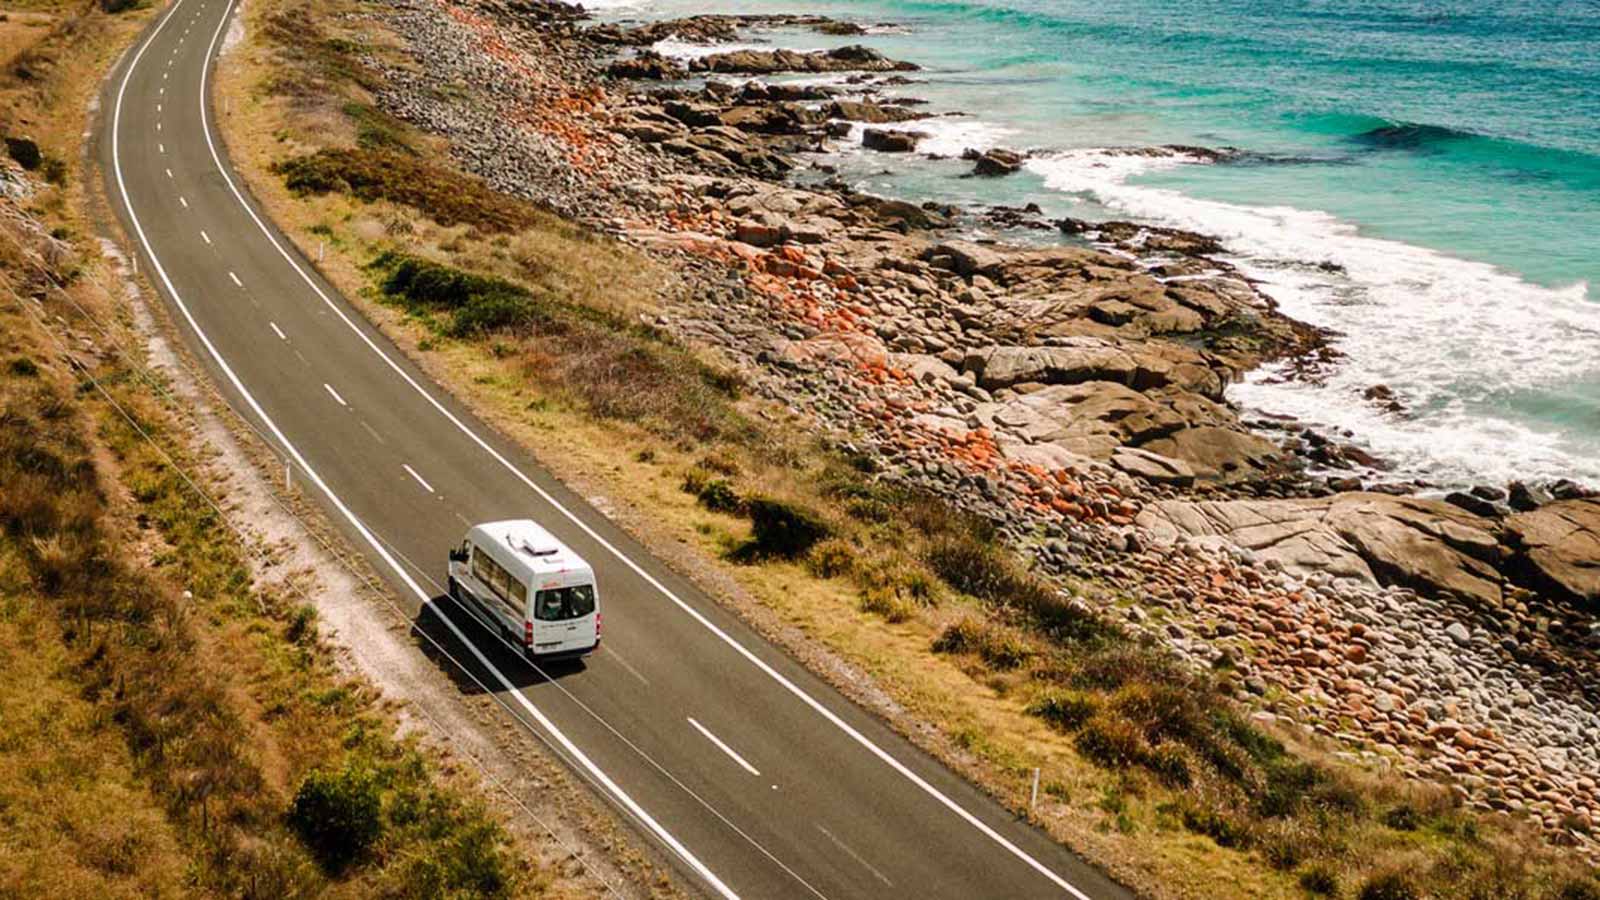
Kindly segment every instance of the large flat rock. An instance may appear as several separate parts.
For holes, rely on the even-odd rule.
[[[1503,555],[1494,523],[1440,501],[1365,493],[1352,493],[1311,500],[1165,501],[1147,506],[1137,521],[1158,540],[1172,541],[1183,535],[1235,544],[1300,573],[1320,571],[1379,584],[1397,584],[1432,593],[1447,593],[1497,605],[1502,598],[1501,577],[1494,563]]]

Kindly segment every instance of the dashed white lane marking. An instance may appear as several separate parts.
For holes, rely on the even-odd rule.
[[[386,445],[388,442],[377,430],[364,420],[360,420],[359,423],[361,426],[377,443]],[[467,525],[471,526],[470,521]]]
[[[162,104],[157,102],[156,107],[156,111],[159,115],[162,111]]]
[[[201,236],[205,243],[209,245],[213,243],[206,231],[202,229],[200,232]]]
[[[183,208],[187,209],[189,205],[187,202],[186,198],[181,195],[178,198]]]
[[[752,775],[759,777],[761,773],[725,743],[693,718],[688,716],[687,721],[706,738]]]
[[[345,401],[332,386],[325,383],[324,386],[328,393],[342,406],[348,407],[348,405]]]
[[[817,823],[816,828],[836,846],[869,871],[887,887],[893,887],[893,883],[876,868],[864,858],[821,825]]]
[[[402,464],[403,469],[429,493],[432,494],[435,492],[431,485],[425,480],[408,464]]]
[[[162,123],[158,121],[155,125],[155,127],[158,132],[162,131]]]
[[[166,176],[170,179],[174,178],[171,168],[166,168],[165,171]]]
[[[158,143],[158,150],[161,154],[165,154],[165,150],[164,143]]]
[[[164,85],[163,87],[159,88],[158,93],[159,96],[164,96],[165,89]]]
[[[228,275],[235,285],[242,288],[242,282],[234,272],[230,270],[228,273]]]
[[[647,679],[608,645],[602,643],[602,652],[610,656],[630,674],[644,684],[649,685],[649,680]]]
[[[269,322],[269,325],[276,335],[281,340],[287,340],[285,333],[277,326],[275,322]]]

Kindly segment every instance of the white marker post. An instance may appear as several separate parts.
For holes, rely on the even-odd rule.
[[[1040,768],[1036,767],[1033,770],[1031,794],[1029,808],[1031,812],[1037,802],[1040,779]]]
[[[286,492],[292,491],[292,485],[291,481],[292,471],[292,462],[286,458],[285,461],[285,488]]]
[[[325,254],[325,240],[319,240],[317,259],[319,263],[323,262]]]

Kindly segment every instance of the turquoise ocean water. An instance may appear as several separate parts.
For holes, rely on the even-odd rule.
[[[831,38],[793,29],[754,34],[753,41],[804,49],[862,42],[926,66],[917,83],[893,91],[931,101],[930,110],[962,113],[915,126],[932,134],[920,149],[955,156],[965,147],[1008,146],[1035,153],[1025,172],[1005,180],[961,179],[967,164],[880,155],[847,146],[831,160],[858,187],[914,199],[938,198],[972,205],[1037,202],[1050,214],[1127,218],[1201,230],[1223,237],[1231,257],[1293,316],[1336,331],[1343,360],[1315,383],[1285,382],[1268,369],[1229,391],[1237,403],[1348,431],[1406,471],[1442,483],[1573,476],[1600,484],[1600,3],[1515,0],[1022,0],[816,2],[605,0],[595,12],[606,18],[650,19],[701,12],[820,12],[872,26],[866,38]],[[1116,155],[1106,149],[1156,144],[1227,145],[1247,152],[1227,164]],[[1381,412],[1360,398],[1367,386],[1389,384],[1410,408],[1404,417]],[[657,49],[686,57],[712,49],[669,41]]]

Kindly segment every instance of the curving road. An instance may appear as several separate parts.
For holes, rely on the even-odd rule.
[[[112,201],[145,269],[231,405],[257,428],[408,605],[419,627],[467,662],[527,726],[551,740],[569,764],[709,895],[726,897],[1119,898],[1130,895],[863,713],[684,581],[432,384],[325,282],[251,202],[226,160],[209,115],[208,77],[222,33],[234,9],[231,0],[175,0],[109,77],[96,138]],[[585,665],[541,674],[440,596],[445,553],[471,522],[511,517],[536,519],[596,566],[605,610],[605,647]]]

